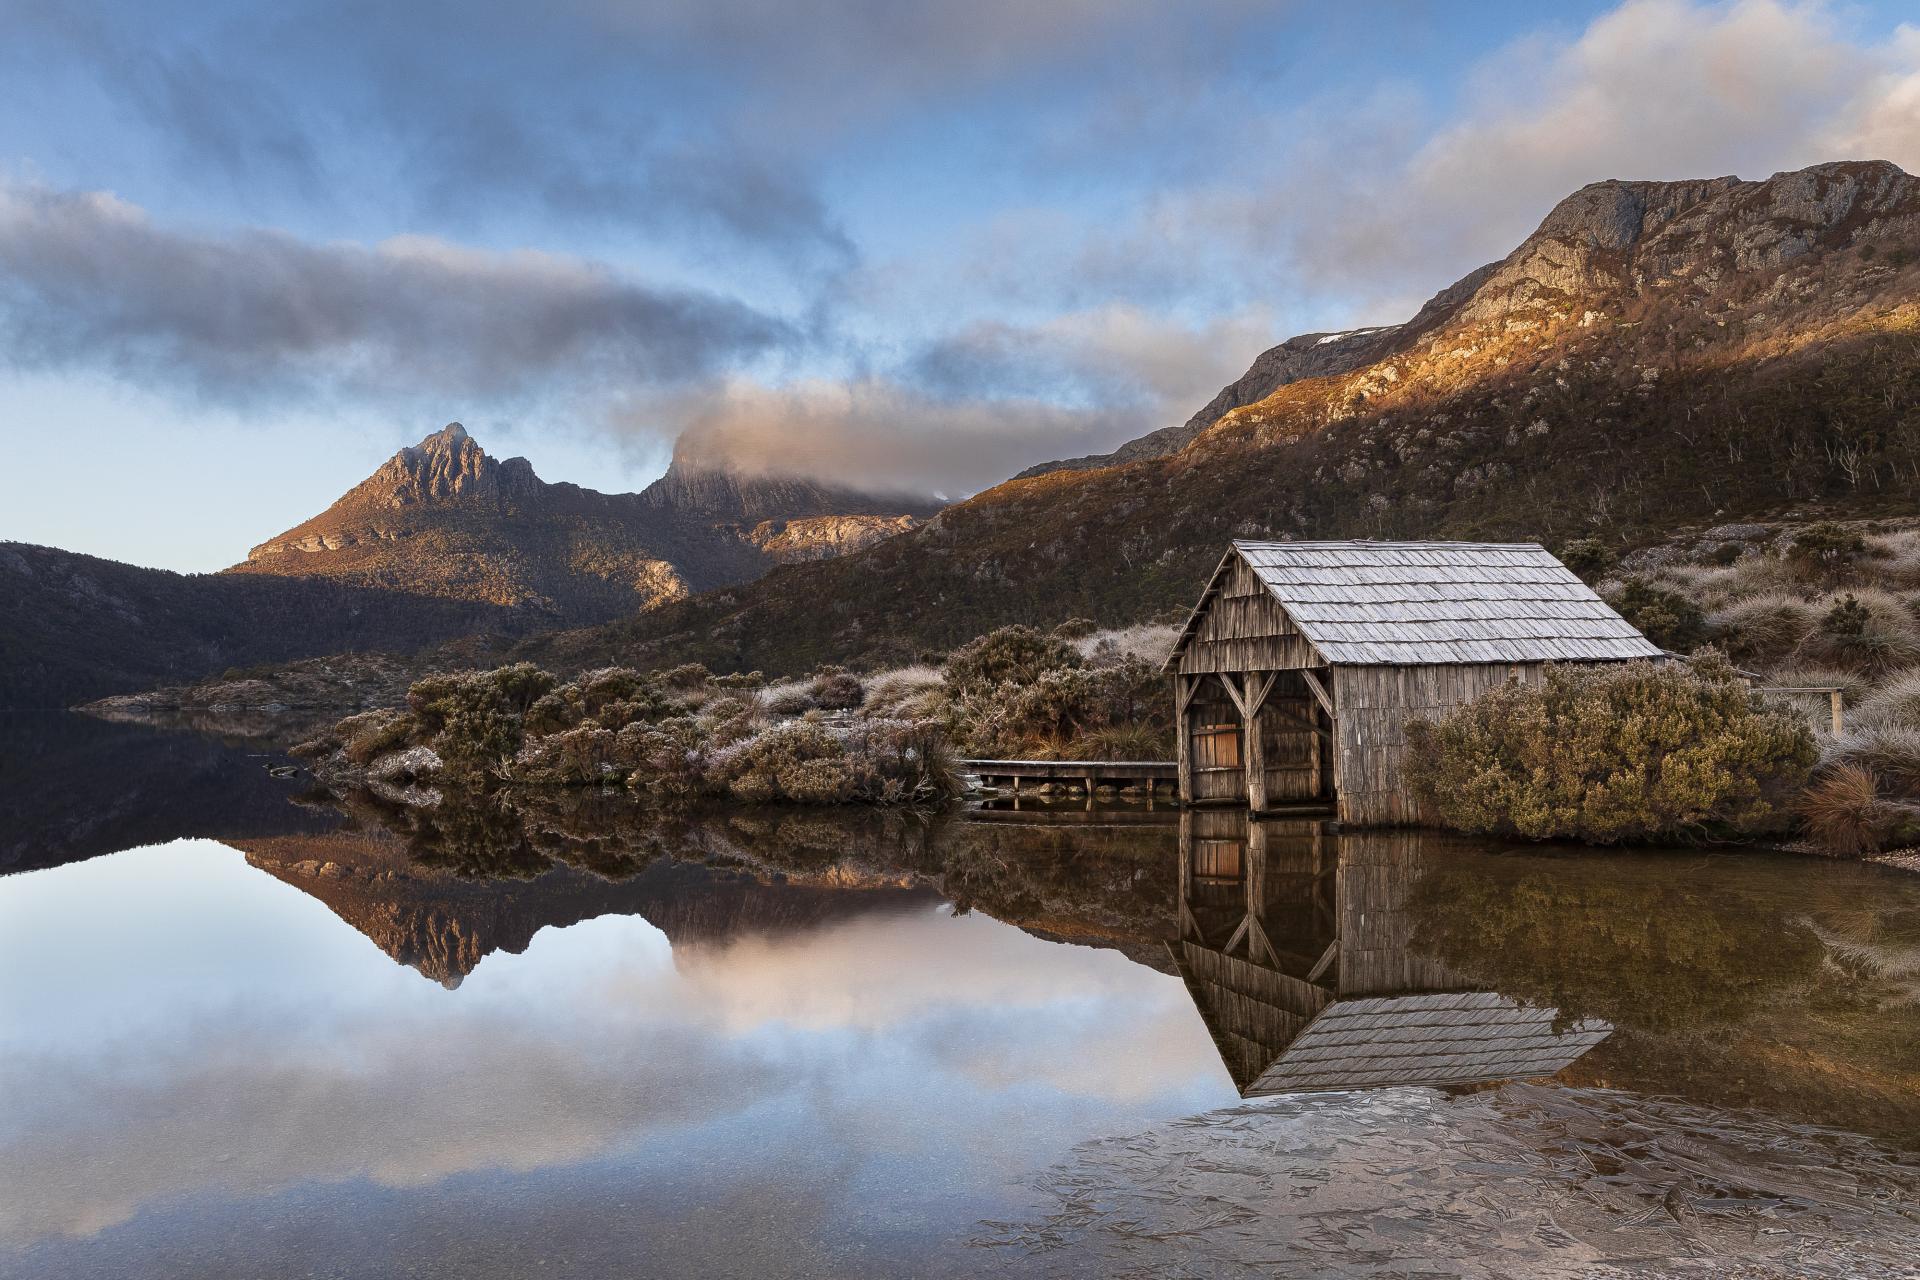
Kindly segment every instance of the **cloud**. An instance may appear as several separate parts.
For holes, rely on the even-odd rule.
[[[1172,144],[1160,131],[1171,124],[1187,131],[1190,168],[1152,185],[1119,215],[1058,209],[1003,209],[972,230],[951,262],[872,265],[867,287],[932,297],[970,289],[1032,307],[1110,304],[1231,310],[1258,301],[1278,311],[1319,313],[1315,327],[1403,319],[1424,297],[1516,246],[1560,199],[1594,180],[1739,176],[1754,179],[1828,160],[1880,158],[1920,171],[1920,28],[1904,27],[1877,45],[1851,37],[1829,5],[1756,0],[1714,5],[1683,0],[1629,0],[1569,37],[1527,35],[1482,60],[1462,76],[1458,104],[1442,110],[1430,96],[1388,76],[1342,92],[1274,102],[1230,76],[1195,94],[1157,123],[1088,125],[1087,145],[1096,151],[1153,155]]]
[[[671,386],[704,377],[799,337],[792,325],[734,301],[706,293],[649,288],[590,261],[546,253],[478,251],[428,237],[399,237],[371,245],[308,242],[280,232],[251,230],[216,236],[166,229],[113,195],[17,184],[0,186],[0,330],[9,362],[27,369],[101,369],[139,383],[173,386],[237,403],[332,393],[400,402],[427,398],[514,401],[538,395],[572,396],[608,387]]]
[[[1167,321],[1135,308],[1117,307],[1063,315],[1032,326],[983,321],[933,341],[887,370],[847,379],[811,378],[775,386],[738,378],[632,406],[612,419],[626,432],[678,436],[681,459],[747,473],[797,475],[874,490],[962,495],[986,488],[1036,463],[1109,451],[1127,440],[1185,418],[1240,372],[1266,343],[1272,319],[1257,309],[1193,327]]]

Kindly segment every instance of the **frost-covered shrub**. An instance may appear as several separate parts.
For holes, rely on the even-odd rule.
[[[406,746],[412,739],[416,727],[414,717],[406,713],[391,709],[377,709],[346,718],[336,726],[335,735],[346,758],[354,764],[366,765],[382,755]]]
[[[1089,735],[1108,729],[1144,727],[1162,744],[1156,754],[1164,756],[1171,750],[1170,699],[1158,670],[1134,657],[1106,667],[1058,667],[1042,670],[1025,682],[1008,681],[954,700],[951,715],[959,736],[969,750],[985,757],[1095,758],[1077,744]]]
[[[415,683],[408,692],[408,703],[418,723],[420,735],[427,738],[451,769],[488,770],[513,757],[523,743],[525,714],[558,684],[554,676],[526,662],[489,671],[433,676]]]
[[[958,697],[982,693],[1008,682],[1029,684],[1046,671],[1081,667],[1083,658],[1073,645],[1061,638],[1024,625],[1003,627],[976,638],[951,654],[942,668],[947,687]]]
[[[1540,685],[1511,684],[1492,691],[1437,722],[1410,726],[1409,779],[1421,800],[1442,824],[1462,831],[1540,838],[1572,838],[1600,843],[1680,837],[1708,830],[1753,833],[1782,829],[1817,757],[1813,734],[1792,711],[1765,705],[1751,693],[1722,659],[1711,657],[1692,663],[1550,667]]]
[[[618,734],[620,757],[631,765],[626,784],[633,790],[667,800],[682,800],[707,790],[706,750],[702,726],[692,717],[675,717],[654,725],[636,724],[623,729]]]
[[[837,667],[824,667],[815,675],[807,690],[815,707],[825,710],[850,710],[862,706],[866,696],[866,688],[858,677]]]

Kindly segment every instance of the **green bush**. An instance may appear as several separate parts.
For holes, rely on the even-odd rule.
[[[1642,579],[1634,578],[1628,580],[1610,601],[1614,609],[1658,647],[1678,652],[1689,652],[1705,641],[1707,633],[1706,620],[1699,606],[1677,592],[1653,585]]]
[[[1597,582],[1617,563],[1618,557],[1613,549],[1599,539],[1589,537],[1574,539],[1562,545],[1556,557],[1574,574],[1590,584]]]
[[[950,654],[942,670],[948,688],[957,698],[987,692],[1006,682],[1029,684],[1049,670],[1080,668],[1083,659],[1068,641],[1024,625],[1010,625],[982,635]]]
[[[448,764],[457,770],[489,771],[518,753],[524,739],[526,714],[557,686],[557,678],[527,662],[490,671],[431,676],[412,685],[407,701],[422,734]]]
[[[1693,662],[1549,667],[1540,685],[1504,685],[1436,722],[1410,726],[1409,780],[1422,802],[1443,825],[1467,832],[1609,843],[1695,836],[1706,832],[1752,834],[1782,829],[1818,754],[1811,731],[1792,711],[1764,706],[1716,655]]]

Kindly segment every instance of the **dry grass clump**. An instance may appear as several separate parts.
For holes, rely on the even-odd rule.
[[[1734,598],[1708,614],[1708,624],[1722,646],[1736,662],[1766,664],[1781,662],[1797,652],[1819,624],[1821,614],[1811,601],[1784,591],[1772,590]]]
[[[1132,626],[1095,632],[1075,640],[1075,646],[1090,665],[1105,666],[1132,659],[1158,666],[1167,658],[1180,634],[1181,627],[1165,624],[1140,624]]]
[[[1845,696],[1848,701],[1858,703],[1851,715],[1852,722],[1860,728],[1881,727],[1920,726],[1920,668],[1910,668],[1894,672],[1876,688],[1857,693],[1850,689]]]
[[[944,705],[944,680],[938,668],[923,663],[878,672],[868,677],[866,707],[872,714],[897,718],[927,718],[940,715]]]
[[[1920,662],[1920,628],[1906,600],[1878,588],[1861,589],[1825,595],[1812,603],[1820,620],[1801,645],[1802,652],[1811,657],[1879,675]]]
[[[1920,792],[1920,726],[1908,724],[1861,725],[1823,743],[1821,765],[1823,770],[1849,764],[1869,770],[1902,795],[1911,796]]]
[[[1811,837],[1824,849],[1841,856],[1853,857],[1880,852],[1897,821],[1898,809],[1879,798],[1879,781],[1871,770],[1854,763],[1842,763],[1828,770],[1802,794],[1797,806]]]

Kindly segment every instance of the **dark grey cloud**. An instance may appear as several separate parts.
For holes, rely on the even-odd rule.
[[[332,392],[385,400],[589,395],[607,388],[666,387],[713,376],[778,346],[804,340],[789,323],[715,294],[646,287],[592,262],[542,253],[478,251],[427,238],[399,238],[372,245],[309,242],[273,231],[200,236],[156,226],[142,211],[107,194],[66,192],[19,184],[0,187],[0,331],[6,358],[20,368],[101,368],[138,383],[179,387],[238,402]]]

